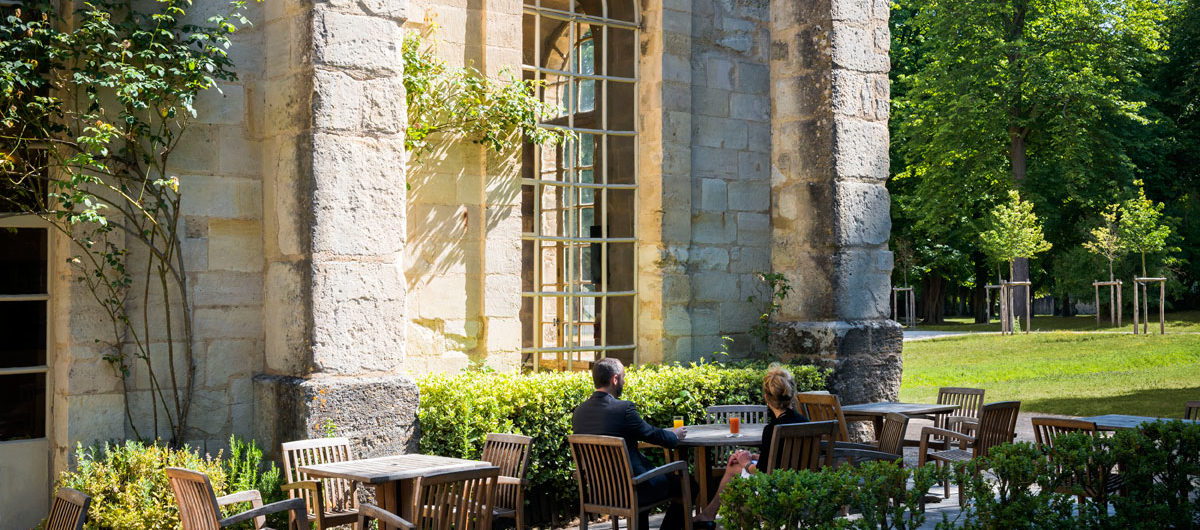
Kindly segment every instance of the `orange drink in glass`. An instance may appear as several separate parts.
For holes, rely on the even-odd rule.
[[[680,428],[684,426],[684,421],[683,417],[679,416],[675,416],[673,422],[673,427],[676,428]]]
[[[740,426],[740,418],[736,416],[730,416],[728,421],[729,421],[730,434],[739,434]]]

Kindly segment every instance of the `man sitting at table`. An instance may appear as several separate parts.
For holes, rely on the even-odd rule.
[[[585,401],[576,407],[572,420],[573,433],[578,434],[615,436],[624,438],[634,476],[654,469],[648,459],[638,451],[638,442],[645,441],[667,448],[674,448],[686,434],[686,427],[663,429],[652,427],[641,418],[632,402],[620,400],[625,381],[625,370],[620,361],[614,358],[604,358],[593,363],[592,374],[596,391]],[[682,489],[680,481],[668,476],[660,476],[638,486],[637,492],[639,504],[653,503],[666,498],[680,498]],[[683,528],[683,506],[677,502],[672,502],[660,528],[665,530]],[[648,512],[641,512],[639,524],[640,528],[648,528]]]

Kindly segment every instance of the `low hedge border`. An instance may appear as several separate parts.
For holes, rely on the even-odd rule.
[[[533,438],[528,474],[529,484],[528,497],[551,505],[554,516],[574,515],[578,500],[567,436],[571,433],[570,419],[573,409],[594,391],[590,373],[546,372],[529,374],[484,372],[462,372],[426,376],[418,380],[420,395],[419,417],[420,433],[419,449],[420,453],[465,458],[479,458],[486,435],[492,431],[522,434]],[[649,366],[628,369],[624,398],[634,402],[644,419],[652,425],[670,426],[674,416],[683,416],[688,423],[702,423],[706,407],[717,404],[742,404],[761,403],[761,387],[767,364],[725,365],[712,363],[683,366]],[[794,377],[799,391],[824,390],[827,371],[811,366],[787,366]]]

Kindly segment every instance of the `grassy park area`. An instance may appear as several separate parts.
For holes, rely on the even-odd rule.
[[[986,401],[1017,400],[1022,402],[1021,410],[1082,416],[1115,413],[1180,418],[1185,401],[1200,398],[1200,334],[1136,335],[1129,334],[1053,332],[1012,336],[976,335],[907,342],[904,346],[904,370],[900,401],[934,402],[939,386],[977,387],[987,389]]]
[[[1108,324],[1106,311],[1102,316],[1101,327],[1097,329],[1095,315],[1081,315],[1070,317],[1048,316],[1033,316],[1033,331],[1132,331],[1132,314],[1127,310],[1123,317],[1123,325],[1120,329]],[[990,324],[975,324],[973,317],[947,317],[945,324],[933,325],[918,325],[916,329],[924,331],[966,331],[979,332],[986,331],[999,332],[999,322],[995,317]],[[1200,332],[1200,311],[1182,311],[1166,313],[1166,332]],[[1158,333],[1158,313],[1152,308],[1150,321],[1153,333]]]

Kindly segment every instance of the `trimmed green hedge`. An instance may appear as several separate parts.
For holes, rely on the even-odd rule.
[[[545,497],[561,515],[573,513],[579,504],[567,436],[571,433],[571,412],[594,391],[590,373],[546,372],[530,374],[483,372],[427,375],[418,381],[419,391],[420,453],[466,458],[479,458],[486,435],[490,432],[516,433],[534,437],[529,468],[530,498]],[[675,415],[685,416],[687,423],[700,423],[709,405],[761,403],[761,391],[766,365],[729,366],[714,364],[686,366],[650,366],[629,369],[623,398],[634,402],[644,419],[652,425],[669,427]],[[827,372],[811,366],[789,366],[800,391],[824,389]]]

